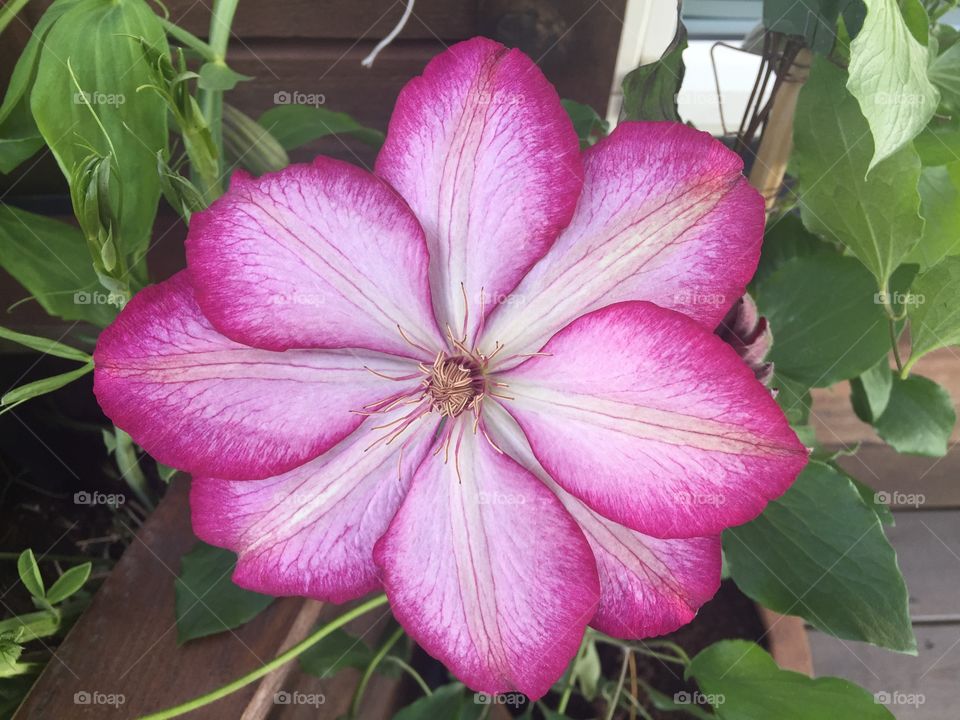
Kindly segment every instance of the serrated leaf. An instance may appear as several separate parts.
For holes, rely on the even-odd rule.
[[[919,193],[920,161],[912,146],[904,147],[873,168],[871,159],[874,155],[869,128],[856,100],[847,90],[844,72],[825,59],[817,57],[808,81],[801,92],[796,113],[794,132],[795,148],[792,160],[796,169],[803,222],[808,229],[849,249],[877,277],[877,288],[886,288],[892,274],[920,239],[923,231]]]
[[[723,535],[723,544],[733,579],[744,593],[761,604],[780,613],[798,615],[822,631],[844,639],[868,642],[894,650],[913,654],[917,651],[908,609],[908,594],[893,549],[887,540],[876,512],[865,504],[858,489],[845,476],[826,464],[812,460],[784,496],[770,503],[761,516],[747,524],[727,530]]]
[[[47,600],[52,604],[57,604],[65,600],[73,595],[81,589],[88,579],[92,568],[92,563],[88,562],[69,569],[60,576],[47,593]]]
[[[231,575],[236,563],[236,557],[232,552],[199,542],[181,560],[181,572],[175,584],[175,603],[178,644],[238,627],[249,621],[272,603],[275,598],[238,587],[231,580]]]
[[[625,76],[622,84],[623,94],[623,104],[621,110],[621,120],[638,121],[658,121],[665,120],[677,122],[681,121],[677,108],[677,96],[680,91],[685,71],[682,54],[687,45],[687,31],[682,22],[678,22],[677,33],[670,45],[660,59],[655,62],[639,66]]]
[[[889,401],[883,414],[875,420],[874,425],[878,435],[900,453],[939,457],[947,454],[949,441],[956,421],[956,414],[951,397],[945,389],[933,381],[913,374],[905,380],[894,377]]]
[[[893,715],[882,705],[877,703],[871,693],[846,680],[831,677],[811,678],[803,674],[780,669],[772,657],[757,644],[741,640],[725,640],[709,646],[694,657],[686,672],[687,678],[695,678],[704,695],[719,700],[715,708],[721,720],[868,720],[895,720]]]
[[[906,367],[908,372],[922,356],[936,349],[960,344],[960,257],[947,257],[940,264],[915,278],[911,290],[917,301],[908,306],[912,342],[911,355]]]
[[[874,150],[868,166],[869,170],[905,146],[926,126],[936,110],[941,95],[927,77],[929,52],[911,33],[895,0],[864,0],[867,12],[862,29],[850,44],[851,55],[847,87],[857,100],[873,134]]]
[[[36,559],[32,550],[28,548],[21,553],[17,561],[18,574],[22,583],[31,595],[36,598],[43,598],[45,594],[44,583]]]

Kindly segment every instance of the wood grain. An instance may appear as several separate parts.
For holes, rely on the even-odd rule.
[[[190,529],[187,478],[180,476],[148,520],[58,650],[16,716],[16,720],[83,720],[87,718],[131,718],[175,705],[212,690],[263,665],[290,642],[291,630],[300,618],[299,635],[313,623],[303,623],[305,601],[298,598],[279,598],[270,608],[239,629],[190,642],[177,648],[174,618],[174,578],[179,570],[179,558],[197,542]],[[271,675],[263,679],[265,691],[253,684],[189,716],[201,720],[247,717],[256,720],[268,717],[289,720],[304,717],[332,720],[348,708],[358,673],[348,669],[327,679],[305,678],[294,668],[277,682]],[[392,681],[379,680],[372,687],[363,717],[381,718],[392,701]],[[279,705],[272,702],[274,693],[295,690],[324,696],[321,705]],[[76,693],[123,695],[124,703],[117,708],[75,702]],[[375,634],[385,613],[371,613],[349,626],[354,635]],[[326,607],[320,617],[335,617],[343,608]],[[257,714],[243,715],[256,699]]]

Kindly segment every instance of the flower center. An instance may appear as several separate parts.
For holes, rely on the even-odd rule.
[[[475,408],[482,399],[485,391],[485,379],[480,366],[475,359],[467,355],[458,355],[452,356],[439,352],[432,366],[420,366],[427,376],[424,381],[425,394],[429,399],[433,409],[442,416],[457,417],[466,410]]]

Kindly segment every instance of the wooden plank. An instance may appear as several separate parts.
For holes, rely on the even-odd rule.
[[[189,527],[188,480],[179,476],[164,498],[57,651],[17,715],[17,720],[79,720],[104,717],[111,708],[101,704],[76,702],[83,693],[122,696],[121,716],[132,717],[174,705],[219,687],[272,659],[289,639],[290,628],[301,615],[305,600],[294,598],[278,599],[269,609],[238,630],[196,640],[177,648],[174,620],[174,578],[179,569],[179,559],[196,541]],[[335,718],[347,709],[357,675],[352,671],[343,671],[328,679],[304,681],[299,672],[292,673],[277,687],[324,695],[324,704],[283,707],[271,702],[260,706],[279,718],[291,720],[307,708],[313,718]],[[198,720],[241,718],[258,691],[256,683],[191,715]],[[371,613],[350,627],[358,636],[384,618],[384,613]],[[388,684],[371,696],[371,705],[387,703],[392,696]],[[323,609],[327,617],[339,614],[340,610],[332,606]],[[371,709],[364,717],[379,717]]]
[[[900,454],[887,445],[863,444],[855,456],[841,457],[838,463],[855,477],[879,491],[884,492],[894,508],[916,509],[915,495],[923,495],[924,499],[920,509],[949,508],[960,508],[960,444],[952,445],[947,455],[941,458],[925,457]],[[842,449],[837,446],[828,446],[833,450]]]
[[[883,443],[869,425],[860,421],[852,411],[849,400],[849,383],[843,382],[828,388],[818,388],[813,391],[813,411],[811,418],[821,442],[833,445],[853,445],[859,442]],[[952,347],[935,351],[923,357],[914,367],[913,373],[934,380],[947,389],[954,401],[955,406],[960,407],[960,349]],[[954,428],[953,442],[960,441],[960,426]]]
[[[240,2],[232,26],[233,42],[246,42],[252,38],[369,39],[377,41],[389,33],[401,18],[406,0],[351,0],[347,3],[312,0],[274,0],[270,2]],[[475,35],[477,0],[417,0],[412,16],[399,37],[403,39],[431,39],[439,37],[449,40],[461,39]],[[199,37],[207,38],[213,0],[170,0],[163,4],[169,9],[171,20]],[[41,0],[29,4],[24,13],[24,18],[34,22],[53,0]]]
[[[810,633],[816,676],[837,676],[846,678],[868,689],[886,704],[898,720],[943,720],[957,717],[956,695],[960,670],[960,624],[935,624],[915,627],[920,653],[915,657],[895,653],[865,644],[839,640],[815,631]]]
[[[887,528],[887,534],[898,555],[898,560],[910,593],[910,613],[916,621],[943,619],[953,619],[960,623],[960,512],[940,510],[923,512],[895,512],[896,526]]]

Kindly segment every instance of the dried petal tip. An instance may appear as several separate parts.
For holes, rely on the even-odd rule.
[[[768,386],[773,378],[774,368],[773,363],[764,361],[772,346],[773,337],[766,318],[760,315],[753,299],[749,294],[743,294],[733,305],[715,331],[718,336],[733,348],[752,370],[759,381]]]

